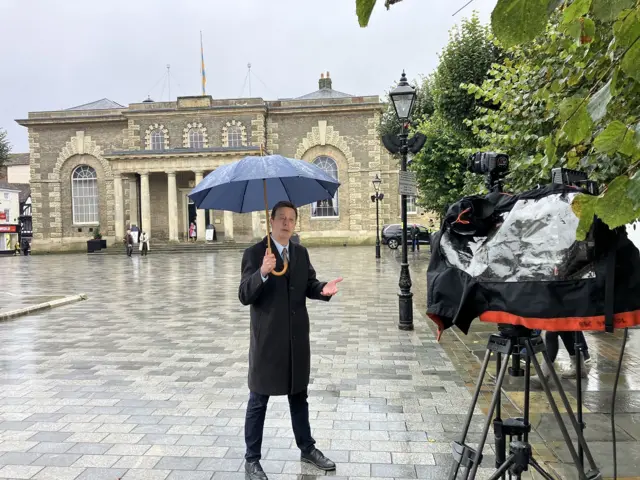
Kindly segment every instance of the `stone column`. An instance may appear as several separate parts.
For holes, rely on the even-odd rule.
[[[168,185],[168,212],[169,234],[169,241],[178,241],[178,219],[177,196],[176,175],[175,171],[167,171]]]
[[[196,212],[196,222],[197,242],[204,242],[206,238],[206,221],[205,210],[197,209]],[[202,181],[203,177],[203,171],[194,171],[195,175],[195,184],[196,186]]]
[[[130,191],[129,195],[130,203],[130,224],[140,226],[138,216],[138,204],[137,181],[135,174],[129,178],[129,185]]]
[[[141,190],[140,194],[141,198],[141,222],[142,228],[150,237],[151,233],[151,225],[150,202],[149,175],[148,171],[140,173],[141,177]]]
[[[266,217],[264,211],[253,211],[252,214],[252,231],[254,239],[262,239],[266,234],[266,229],[262,227],[261,220]]]
[[[114,185],[115,225],[115,230],[116,242],[120,241],[124,236],[125,232],[124,227],[124,205],[123,184],[122,175],[119,173],[113,173],[114,181]]]
[[[224,211],[224,230],[225,234],[224,239],[225,242],[233,241],[234,239],[233,234],[234,236],[233,227],[233,212],[228,211]]]

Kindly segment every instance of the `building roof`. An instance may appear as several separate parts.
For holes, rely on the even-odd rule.
[[[126,108],[126,107],[106,98],[89,103],[66,109],[67,110],[96,110],[113,109]]]
[[[306,100],[323,99],[342,98],[353,97],[353,95],[345,93],[332,89],[332,81],[329,72],[326,72],[326,78],[324,73],[322,73],[319,82],[319,89],[315,91],[305,95],[295,98],[295,100]]]
[[[4,163],[5,166],[10,166],[29,165],[30,161],[29,153],[17,153],[15,154],[9,154],[7,159]]]
[[[330,88],[323,88],[314,92],[295,98],[297,100],[325,99],[330,98],[340,98],[353,97],[353,95],[337,91]]]
[[[0,189],[14,190],[19,192],[19,202],[21,203],[27,200],[30,195],[30,184],[0,182]]]

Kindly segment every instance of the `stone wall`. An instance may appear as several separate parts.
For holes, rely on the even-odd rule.
[[[167,114],[160,113],[153,117],[137,118],[128,125],[131,130],[131,137],[138,135],[138,141],[141,149],[150,149],[150,135],[153,130],[160,129],[165,133],[165,143],[167,149],[188,148],[188,130],[192,127],[199,129],[203,133],[205,144],[205,148],[226,146],[226,131],[231,125],[240,127],[243,132],[243,139],[244,145],[251,145],[253,141],[252,136],[252,121],[256,119],[255,115],[239,113],[220,114],[210,110],[194,111]]]
[[[302,111],[298,114],[289,112],[280,114],[272,112],[267,124],[267,145],[268,151],[312,162],[317,157],[323,155],[331,157],[338,165],[338,179],[341,184],[338,191],[339,218],[311,218],[311,205],[300,208],[299,233],[303,237],[347,238],[364,241],[375,237],[376,214],[375,205],[369,198],[373,191],[372,179],[378,174],[383,181],[381,191],[385,191],[385,199],[380,206],[380,224],[391,223],[400,218],[397,181],[398,177],[398,164],[391,159],[382,146],[377,127],[380,121],[380,112],[377,107],[372,108],[325,114]]]
[[[60,248],[65,249],[64,244],[83,242],[92,237],[94,227],[99,227],[104,236],[114,236],[113,176],[109,163],[102,157],[105,151],[122,148],[126,141],[126,122],[106,122],[69,125],[53,125],[29,127],[30,167],[34,237],[34,249],[41,244],[58,244]],[[74,168],[84,163],[95,168],[98,178],[99,202],[99,225],[74,225],[71,204],[71,174]]]

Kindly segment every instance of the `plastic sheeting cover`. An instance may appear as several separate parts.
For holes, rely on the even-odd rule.
[[[577,242],[576,231],[579,222],[570,205],[577,193],[554,194],[538,199],[519,199],[508,213],[503,214],[502,223],[498,222],[487,237],[465,237],[446,229],[441,238],[442,250],[451,266],[461,269],[473,277],[487,281],[513,282],[528,281],[554,281],[575,278],[595,278],[592,262],[588,261],[586,242]]]

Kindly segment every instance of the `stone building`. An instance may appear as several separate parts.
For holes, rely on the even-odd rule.
[[[335,91],[328,73],[320,78],[318,91],[297,98],[266,101],[261,98],[215,99],[210,96],[178,97],[176,101],[156,102],[149,99],[125,107],[107,99],[59,111],[30,112],[27,118],[16,121],[28,129],[33,223],[33,250],[83,249],[98,227],[104,238],[120,241],[129,225],[138,225],[156,241],[180,241],[186,238],[190,223],[195,222],[202,242],[206,224],[215,225],[218,241],[249,241],[265,235],[264,212],[241,214],[219,211],[197,211],[186,195],[202,178],[218,167],[248,155],[259,155],[262,144],[266,151],[315,163],[337,177],[341,184],[334,200],[301,207],[297,230],[304,243],[371,243],[375,238],[375,205],[369,197],[374,192],[371,181],[377,173],[382,180],[381,191],[386,194],[381,206],[380,224],[399,222],[398,163],[389,156],[381,143],[377,130],[385,106],[377,96],[356,96]]]

